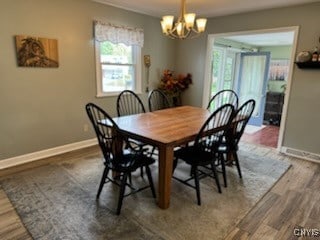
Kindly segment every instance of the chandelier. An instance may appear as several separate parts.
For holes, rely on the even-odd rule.
[[[187,37],[193,38],[197,36],[201,33],[205,31],[205,30],[207,19],[203,18],[196,19],[196,22],[197,28],[195,28],[195,22],[196,14],[194,13],[186,13],[186,11],[185,0],[181,0],[181,4],[180,15],[176,23],[173,24],[174,18],[174,16],[163,16],[162,18],[161,25],[163,33],[167,36],[173,39],[182,39],[189,38]]]

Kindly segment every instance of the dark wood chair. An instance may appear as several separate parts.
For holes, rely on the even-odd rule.
[[[149,110],[150,112],[163,109],[169,108],[171,107],[169,101],[167,97],[162,91],[158,89],[153,89],[149,94],[148,98],[148,102]]]
[[[208,110],[213,111],[217,109],[221,106],[225,104],[229,104],[233,105],[236,110],[238,107],[239,100],[238,96],[235,91],[234,91],[230,89],[224,89],[226,90],[222,90],[216,93],[210,100],[207,107]]]
[[[146,111],[142,101],[137,94],[130,90],[124,90],[118,95],[117,100],[117,113],[119,117],[122,116],[137,114],[141,113],[145,113]],[[149,152],[150,156],[152,156],[153,152],[148,145],[140,141],[139,141],[132,139],[127,140],[131,143],[131,146],[140,151],[144,150]],[[141,167],[141,177],[143,177],[143,170]]]
[[[235,164],[237,168],[240,179],[242,175],[238,156],[237,152],[239,147],[238,148],[238,144],[242,136],[246,126],[249,120],[253,113],[255,106],[255,100],[251,99],[243,103],[235,113],[233,118],[231,127],[228,131],[225,141],[220,143],[219,150],[220,154],[224,154],[227,155],[227,159],[222,156],[221,160],[222,166],[226,160],[228,164]],[[227,185],[226,178],[224,183],[226,188]],[[227,174],[224,171],[224,176]],[[221,170],[225,171],[225,169]]]
[[[120,215],[123,199],[123,198],[137,192],[150,187],[154,198],[156,197],[151,172],[149,166],[155,162],[154,159],[144,154],[144,152],[131,148],[130,151],[124,150],[123,145],[130,146],[130,142],[127,142],[127,137],[121,132],[116,124],[110,116],[102,109],[98,106],[92,103],[88,103],[86,106],[86,111],[95,131],[102,154],[105,167],[103,173],[97,193],[97,197],[98,199],[104,185],[105,184],[110,182],[120,187],[117,210],[116,211],[117,215]],[[131,173],[142,167],[145,167],[149,182],[149,185],[137,189],[127,182],[128,176],[131,180]],[[118,181],[108,176],[110,170],[115,174],[116,172]],[[126,186],[130,187],[132,191],[126,195],[125,192]]]
[[[130,90],[124,90],[118,95],[117,100],[117,112],[118,116],[132,115],[135,114],[144,113],[146,112],[143,103],[136,93]]]
[[[151,91],[148,96],[148,104],[149,110],[150,112],[163,109],[170,108],[171,106],[167,97],[160,89],[155,89]],[[153,146],[150,154],[152,155],[156,155],[155,150],[156,148],[154,147]]]
[[[198,133],[192,146],[182,147],[174,152],[175,159],[173,169],[175,170],[177,166],[177,162],[179,159],[183,160],[187,164],[191,166],[191,176],[186,179],[179,178],[173,175],[173,178],[196,190],[198,205],[201,205],[200,190],[199,180],[204,177],[209,176],[214,178],[218,189],[218,192],[221,193],[221,189],[219,179],[216,170],[216,163],[218,151],[218,148],[222,142],[230,126],[234,111],[234,107],[230,104],[226,104],[214,111],[203,125]],[[194,181],[194,185],[188,183],[192,180]],[[210,166],[210,171],[207,171],[207,166]],[[223,168],[225,168],[223,161],[222,163]]]

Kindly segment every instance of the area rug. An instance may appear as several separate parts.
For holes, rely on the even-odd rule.
[[[239,155],[243,179],[239,179],[238,174],[235,167],[227,167],[228,188],[222,187],[222,194],[218,193],[213,179],[207,178],[201,180],[201,190],[202,206],[197,206],[195,190],[172,179],[171,206],[166,210],[159,209],[149,189],[130,196],[124,199],[121,215],[115,216],[118,188],[114,186],[105,186],[98,201],[94,199],[103,169],[100,154],[74,159],[68,159],[61,162],[43,166],[19,173],[4,179],[0,183],[22,220],[24,224],[34,239],[96,239],[162,239],[166,240],[207,239],[222,239],[248,212],[289,168],[290,164],[282,160],[277,160],[256,148],[251,148],[240,151]],[[189,171],[186,165],[179,163],[175,174],[183,174],[188,175]],[[140,176],[140,170],[133,177],[133,182],[141,185],[146,182]],[[157,166],[155,164],[151,170],[157,187]]]

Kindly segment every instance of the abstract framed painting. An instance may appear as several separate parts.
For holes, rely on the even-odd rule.
[[[289,68],[290,59],[271,59],[270,63],[269,74],[269,80],[284,81],[286,81],[288,76]]]
[[[39,37],[35,37],[24,35],[16,35],[15,38],[16,45],[17,59],[18,66],[23,67],[31,67],[52,68],[56,68],[59,66],[58,51],[58,41],[55,39],[51,39]]]

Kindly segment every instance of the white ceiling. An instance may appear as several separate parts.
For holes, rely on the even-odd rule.
[[[313,2],[319,2],[320,0],[187,0],[186,3],[187,12],[193,12],[202,17],[210,17],[228,15],[232,14],[272,8],[295,5]],[[181,0],[91,0],[97,2],[98,2],[133,11],[160,18],[164,15],[173,15],[178,16],[180,7]]]
[[[224,38],[253,46],[275,46],[288,45],[292,45],[293,43],[294,36],[294,32],[290,31],[292,32],[282,32],[266,33],[247,35],[240,35],[224,37]]]
[[[257,10],[268,9],[278,7],[302,4],[312,2],[319,2],[320,0],[186,0],[186,12],[193,12],[202,17],[210,17],[226,15]],[[174,15],[177,17],[179,14],[181,0],[91,0],[93,1],[133,11],[160,18],[164,15]],[[226,37],[225,38],[250,45],[255,46],[291,45],[293,40],[293,32],[282,32],[280,33],[269,33],[249,35],[241,35]]]

